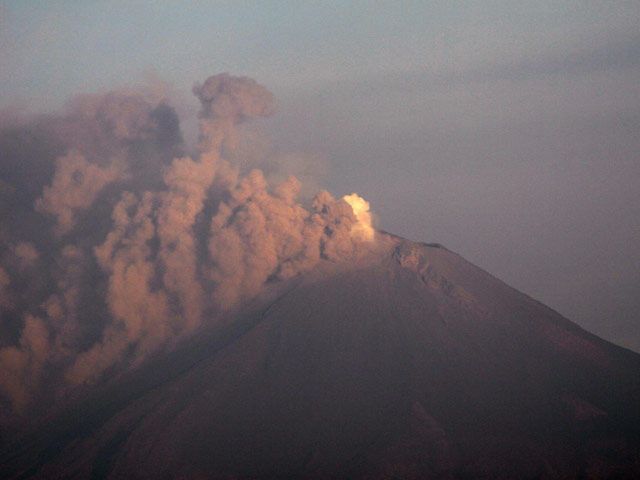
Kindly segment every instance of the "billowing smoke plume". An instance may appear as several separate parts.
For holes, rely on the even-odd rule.
[[[67,232],[73,228],[76,216],[79,212],[89,209],[99,194],[106,186],[122,177],[123,171],[123,165],[119,165],[115,162],[104,167],[88,162],[83,155],[76,151],[72,151],[66,155],[56,159],[56,170],[50,186],[45,187],[42,195],[35,203],[36,210],[53,215],[57,219],[56,231],[62,234]]]
[[[366,241],[370,241],[374,239],[375,233],[372,223],[372,215],[370,211],[370,205],[371,204],[355,193],[343,196],[343,199],[351,206],[357,221],[352,228],[352,234],[361,239]]]
[[[201,103],[199,143],[194,154],[187,154],[175,112],[164,99],[144,92],[117,92],[75,98],[61,115],[5,122],[0,134],[3,163],[0,178],[0,240],[3,252],[0,256],[0,392],[6,407],[20,413],[64,395],[74,385],[96,382],[140,363],[150,354],[170,347],[202,327],[214,327],[223,312],[260,293],[267,283],[291,278],[314,267],[321,260],[338,262],[350,258],[375,239],[368,203],[354,193],[338,200],[323,190],[306,206],[298,200],[301,185],[294,176],[272,186],[259,169],[245,172],[228,158],[238,158],[236,149],[242,130],[237,125],[275,112],[272,94],[251,79],[224,74],[212,76],[192,90]]]

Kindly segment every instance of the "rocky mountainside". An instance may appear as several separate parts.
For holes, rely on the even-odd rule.
[[[197,336],[174,351],[156,357],[142,367],[91,392],[17,439],[0,456],[1,470],[6,478],[194,478],[403,478],[407,479],[532,478],[640,478],[640,356],[592,335],[545,306],[510,287],[441,246],[415,243],[380,233],[382,248],[348,264],[323,263],[309,273],[279,285],[234,313],[217,330]]]

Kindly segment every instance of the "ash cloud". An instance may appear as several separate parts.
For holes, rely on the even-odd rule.
[[[37,211],[53,215],[56,219],[56,231],[62,235],[72,229],[75,224],[77,213],[90,208],[101,191],[109,184],[122,178],[124,174],[124,166],[115,161],[104,167],[88,162],[83,155],[76,151],[71,151],[67,155],[56,158],[56,169],[51,185],[45,187],[41,197],[36,200],[35,206]]]
[[[198,329],[215,326],[223,313],[261,292],[267,283],[289,279],[310,269],[322,261],[344,261],[375,239],[367,203],[355,194],[339,199],[322,190],[307,204],[298,200],[302,184],[293,176],[273,185],[262,170],[243,171],[239,146],[246,131],[238,125],[275,113],[275,102],[270,92],[252,79],[220,73],[194,86],[193,92],[200,102],[198,146],[191,153],[182,140],[177,114],[164,98],[141,91],[116,91],[101,95],[81,95],[72,100],[61,114],[1,123],[0,144],[4,157],[0,177],[0,211],[5,219],[0,226],[0,315],[0,397],[5,409],[24,416],[62,399],[78,385],[99,382],[141,363],[152,354],[169,348]]]

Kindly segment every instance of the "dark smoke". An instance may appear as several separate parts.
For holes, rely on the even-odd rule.
[[[192,90],[201,103],[199,143],[195,154],[187,154],[176,113],[166,100],[143,92],[112,92],[102,95],[85,95],[75,98],[61,115],[3,121],[0,136],[2,167],[0,174],[0,241],[3,253],[0,259],[0,388],[6,409],[23,415],[63,398],[76,385],[96,382],[140,364],[150,354],[173,346],[182,338],[205,326],[215,326],[219,314],[260,292],[267,282],[288,279],[310,269],[323,259],[337,261],[352,256],[365,241],[361,222],[371,219],[367,212],[358,212],[353,201],[337,200],[327,192],[319,192],[308,207],[299,202],[300,183],[294,176],[272,186],[260,169],[244,173],[238,165],[239,124],[274,113],[274,100],[271,93],[251,79],[224,74],[212,76]]]

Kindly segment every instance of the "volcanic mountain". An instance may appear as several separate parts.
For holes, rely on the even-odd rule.
[[[191,339],[175,350],[155,357],[137,369],[88,393],[15,440],[0,456],[4,478],[106,478],[110,479],[175,478],[368,478],[445,479],[494,478],[640,478],[640,356],[594,336],[547,307],[512,288],[440,245],[415,243],[382,232],[378,235],[378,248],[343,263],[323,261],[308,273],[270,286],[260,297],[229,313],[222,326]]]

